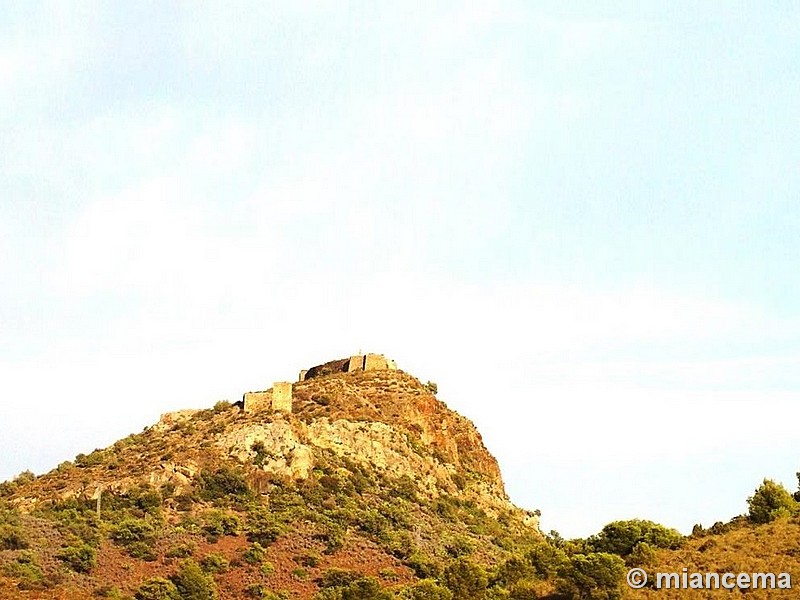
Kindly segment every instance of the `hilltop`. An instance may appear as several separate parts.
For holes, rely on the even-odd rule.
[[[174,578],[179,569],[197,562],[221,598],[268,597],[274,592],[293,598],[311,598],[326,586],[325,576],[361,579],[367,585],[399,590],[425,578],[440,575],[449,563],[464,556],[482,565],[498,564],[514,549],[541,541],[536,514],[513,506],[506,495],[498,466],[472,423],[435,398],[435,384],[424,384],[389,362],[348,370],[352,357],[305,370],[295,384],[278,383],[265,392],[246,393],[241,403],[220,402],[212,408],[164,414],[157,423],[104,449],[82,454],[41,476],[24,475],[0,487],[3,503],[0,547],[0,598],[44,598],[133,597],[148,580]]]
[[[297,382],[276,382],[264,391],[245,392],[241,402],[218,402],[213,408],[184,410],[163,415],[158,422],[105,448],[82,454],[39,477],[28,472],[0,485],[0,599],[230,600],[244,598],[319,600],[633,600],[722,598],[728,590],[632,590],[623,583],[628,568],[644,568],[651,578],[658,572],[787,572],[796,584],[800,575],[800,490],[794,495],[768,480],[748,500],[751,514],[704,529],[698,525],[689,537],[667,527],[641,519],[611,523],[587,539],[565,540],[555,531],[543,536],[538,527],[538,513],[516,507],[507,497],[498,465],[472,423],[439,401],[435,383],[423,383],[382,356],[368,354],[334,360],[301,371]],[[768,599],[785,591],[746,590],[753,600]]]

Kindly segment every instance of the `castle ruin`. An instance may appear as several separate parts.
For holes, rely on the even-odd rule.
[[[398,370],[395,361],[387,358],[381,354],[366,353],[350,356],[349,358],[332,361],[306,369],[300,371],[298,381],[305,381],[317,377],[343,372],[352,372],[382,370]]]
[[[339,373],[347,373],[365,371],[388,370],[398,370],[395,361],[380,354],[367,353],[350,356],[349,358],[335,360],[300,371],[298,382],[303,382],[318,377]],[[246,413],[268,410],[291,413],[292,409],[292,382],[275,382],[272,388],[259,392],[246,392],[243,397],[243,408]]]
[[[287,412],[292,412],[292,382],[275,382],[272,388],[261,392],[246,392],[243,397],[243,405],[245,413],[255,412],[270,409],[274,411]]]

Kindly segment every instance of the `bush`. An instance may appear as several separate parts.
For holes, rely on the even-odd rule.
[[[154,528],[150,524],[143,520],[132,518],[126,518],[113,528],[110,536],[112,540],[121,545],[125,546],[137,542],[153,542],[156,536]]]
[[[356,574],[356,578],[340,586],[333,586],[325,587],[315,596],[315,600],[392,600],[393,596],[389,592],[382,590],[378,581],[373,577],[364,577]]]
[[[452,592],[435,581],[431,579],[423,579],[412,586],[402,591],[401,596],[404,600],[452,600],[453,596]]]
[[[16,561],[4,564],[1,572],[6,576],[19,580],[17,586],[22,590],[40,590],[51,586],[52,584],[45,576],[41,569],[34,559],[33,555],[25,551],[18,556]]]
[[[477,600],[484,597],[488,582],[486,575],[481,567],[464,558],[460,558],[449,565],[445,570],[443,576],[443,581],[446,586],[453,594],[453,600]]]
[[[782,516],[789,516],[797,512],[798,504],[789,492],[780,484],[768,479],[764,479],[762,484],[755,492],[753,496],[748,498],[749,513],[748,517],[752,522],[761,524],[770,522]]]
[[[78,467],[82,468],[100,465],[103,461],[105,456],[103,451],[99,449],[96,449],[88,455],[81,453],[75,457],[74,464]]]
[[[88,573],[96,564],[96,553],[94,548],[86,543],[81,542],[75,545],[69,545],[62,549],[57,558],[65,563],[73,570],[80,573]]]
[[[230,567],[230,563],[223,555],[216,553],[205,555],[201,561],[201,566],[206,573],[221,573],[227,571]]]
[[[246,597],[263,600],[281,600],[289,597],[285,595],[279,595],[275,593],[262,584],[250,584],[245,590]]]
[[[156,540],[156,533],[154,528],[150,524],[143,520],[132,518],[127,518],[113,528],[110,536],[113,541],[122,546],[124,546],[130,556],[134,558],[150,561],[156,560],[157,556],[154,549],[154,545]]]
[[[224,400],[220,400],[214,404],[212,411],[216,414],[219,413],[224,412],[231,408],[232,405],[230,401]]]
[[[255,541],[248,549],[243,552],[243,559],[249,564],[259,564],[263,562],[266,556],[266,552],[265,548]]]
[[[29,545],[21,529],[16,522],[10,523],[7,522],[0,524],[0,550],[19,550],[27,548]]]
[[[207,535],[213,536],[230,535],[239,535],[241,528],[241,520],[236,514],[224,512],[219,510],[213,510],[203,514],[203,529]]]
[[[191,559],[184,561],[176,574],[171,578],[177,590],[181,600],[217,600],[216,588],[212,579],[202,571],[201,567]]]
[[[224,466],[210,473],[201,473],[199,478],[201,487],[200,496],[206,500],[213,500],[225,498],[234,499],[248,499],[251,494],[243,473],[236,469],[231,468],[227,466]]]
[[[135,600],[181,600],[177,587],[171,581],[161,578],[153,578],[142,584],[135,595]]]
[[[263,507],[258,507],[249,513],[247,525],[247,537],[249,541],[258,543],[266,547],[273,543],[282,533],[282,528],[273,514],[267,509]]]
[[[313,568],[318,566],[320,558],[317,554],[313,553],[308,553],[300,555],[294,557],[293,560],[300,565],[304,567]]]
[[[677,531],[647,520],[632,520],[612,522],[603,527],[600,533],[587,539],[588,548],[594,552],[617,554],[622,557],[627,557],[640,542],[645,542],[650,546],[654,548],[677,549],[683,541],[683,536]]]
[[[577,554],[571,557],[569,563],[561,570],[560,590],[574,597],[596,600],[615,600],[620,597],[620,586],[625,570],[625,564],[620,556],[608,553],[592,553],[588,554]]]
[[[186,558],[190,557],[194,553],[194,549],[191,545],[187,544],[180,544],[173,547],[165,554],[166,558]]]

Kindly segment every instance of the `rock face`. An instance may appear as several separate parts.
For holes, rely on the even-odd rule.
[[[324,450],[360,463],[367,463],[393,477],[409,476],[427,495],[435,496],[441,493],[462,493],[485,507],[505,508],[509,506],[497,462],[486,449],[478,432],[470,421],[450,410],[413,377],[399,370],[386,370],[347,372],[332,370],[329,374],[316,376],[294,385],[294,408],[292,414],[278,414],[273,411],[260,411],[245,422],[234,424],[216,439],[215,446],[242,461],[251,462],[260,454],[259,464],[265,471],[294,478],[306,478],[314,467],[315,455]]]
[[[305,481],[328,455],[368,467],[391,478],[410,478],[421,495],[432,499],[444,494],[471,500],[489,512],[518,510],[508,501],[497,462],[484,446],[480,434],[469,420],[450,410],[413,376],[391,368],[343,372],[344,361],[332,361],[305,380],[291,384],[292,403],[289,411],[279,410],[269,403],[251,413],[236,405],[206,410],[188,410],[165,414],[157,424],[87,457],[98,465],[66,470],[37,484],[36,497],[18,498],[20,503],[51,498],[83,497],[97,489],[121,494],[145,481],[155,486],[172,485],[176,495],[191,490],[199,473],[232,460],[258,478],[259,474]]]

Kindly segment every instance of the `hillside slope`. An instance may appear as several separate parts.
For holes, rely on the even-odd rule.
[[[396,369],[323,375],[294,384],[292,412],[244,412],[240,406],[220,403],[212,409],[165,414],[159,422],[104,449],[81,455],[40,477],[25,475],[0,487],[0,598],[172,597],[187,576],[216,589],[219,598],[269,597],[310,598],[355,586],[370,597],[369,587],[410,594],[416,580],[440,576],[449,564],[469,556],[470,564],[497,565],[516,551],[541,541],[535,516],[510,504],[496,463],[470,421],[450,410],[414,377]]]

